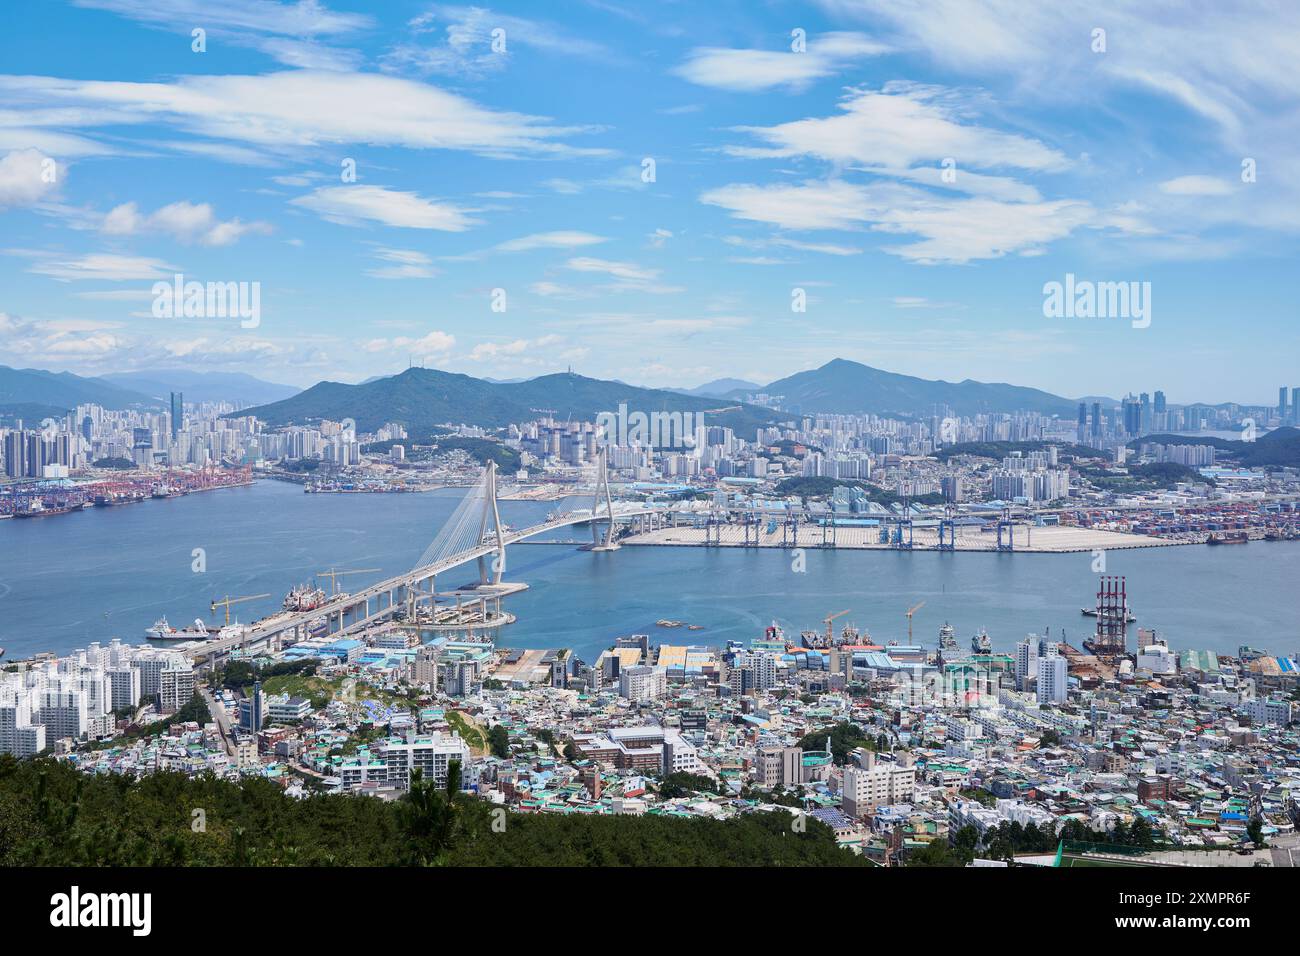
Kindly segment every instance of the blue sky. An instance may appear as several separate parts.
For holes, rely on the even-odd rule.
[[[1163,389],[1171,400],[1274,402],[1278,385],[1300,385],[1294,281],[1300,214],[1300,99],[1293,72],[1300,50],[1300,8],[1293,4],[916,2],[889,0],[645,4],[614,0],[492,5],[85,0],[9,7],[0,55],[0,363],[92,373],[156,367],[237,370],[299,385],[393,373],[410,361],[500,379],[565,369],[648,385],[690,386],[725,375],[765,382],[839,356],[922,377],[1015,382],[1071,396]],[[150,313],[153,283],[179,272],[191,280],[260,282],[261,325],[246,330],[230,319],[157,319]],[[1151,323],[1043,317],[1043,286],[1070,274],[1092,281],[1151,282]],[[807,293],[806,312],[791,311],[793,289]],[[493,289],[505,289],[505,312],[492,311]],[[206,51],[192,50],[194,29],[206,30]]]

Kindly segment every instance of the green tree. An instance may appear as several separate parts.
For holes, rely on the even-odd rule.
[[[503,724],[496,724],[489,731],[487,737],[490,750],[493,756],[503,759],[510,757],[509,735]]]
[[[953,851],[946,840],[940,839],[934,839],[923,846],[909,852],[906,859],[906,867],[957,867],[965,865]]]
[[[1247,837],[1258,847],[1263,848],[1266,844],[1266,839],[1263,832],[1263,819],[1258,815],[1254,815],[1247,824]]]

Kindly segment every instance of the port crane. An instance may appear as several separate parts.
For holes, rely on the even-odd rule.
[[[846,609],[827,616],[824,620],[826,627],[826,636],[827,646],[834,646],[833,635],[831,624],[836,619],[850,612],[851,609]]]
[[[377,568],[366,568],[364,569],[349,569],[339,570],[333,569],[317,572],[318,576],[323,577],[329,577],[331,581],[331,595],[337,594],[337,577],[345,576],[349,574],[379,572],[383,569]]]
[[[223,600],[212,600],[210,608],[210,613],[215,614],[218,607],[224,607],[225,613],[225,624],[230,625],[230,608],[232,605],[249,601],[267,598],[271,596],[269,593],[255,595],[231,598],[228,594]]]
[[[924,607],[926,602],[922,601],[907,611],[906,615],[908,622],[908,630],[909,644],[912,644],[912,636],[913,632],[912,627],[912,621],[913,615],[923,607]]]

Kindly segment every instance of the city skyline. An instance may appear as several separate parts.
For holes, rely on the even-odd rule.
[[[189,3],[91,0],[16,11],[0,83],[12,113],[0,133],[0,214],[8,231],[0,261],[0,363],[90,374],[172,366],[243,371],[298,386],[396,373],[414,361],[479,377],[522,378],[563,370],[652,387],[691,387],[724,376],[766,383],[839,357],[922,378],[1011,382],[1073,397],[1151,390],[1155,365],[1169,401],[1271,405],[1297,345],[1285,261],[1296,252],[1295,110],[1285,63],[1299,27],[1295,11],[1264,2],[1230,13],[1105,5],[1085,11],[1021,11],[997,2],[945,6],[945,15],[870,0],[645,13],[632,6],[569,4],[537,14],[516,3],[486,9],[414,4],[393,9],[245,2],[197,15]],[[155,282],[259,283],[259,317],[157,319]],[[1145,286],[1146,318],[1048,318],[1046,286],[1078,281]]]

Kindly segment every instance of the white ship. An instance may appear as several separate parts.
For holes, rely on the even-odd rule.
[[[145,632],[147,640],[172,640],[177,632],[176,628],[171,626],[164,615],[149,628]]]
[[[991,639],[984,628],[981,628],[979,632],[972,638],[971,646],[976,653],[983,654],[991,653]]]
[[[958,644],[955,634],[955,630],[951,624],[945,623],[939,630],[939,648],[940,652],[951,652],[957,650]]]
[[[147,639],[155,641],[182,641],[207,640],[210,636],[207,627],[201,619],[195,619],[192,625],[179,630],[169,625],[165,616],[146,631]]]

